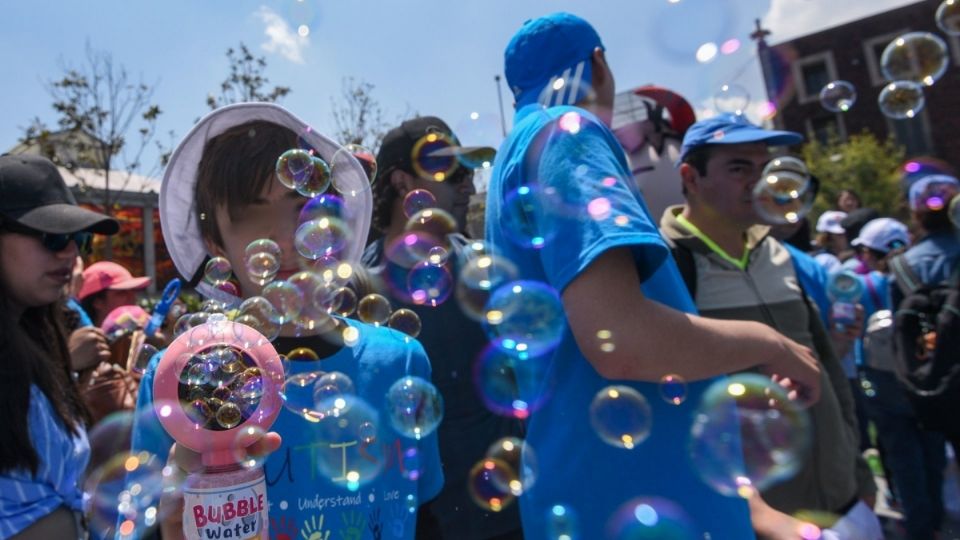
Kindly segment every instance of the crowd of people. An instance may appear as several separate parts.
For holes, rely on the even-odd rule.
[[[525,22],[506,46],[504,71],[516,105],[513,127],[492,163],[482,238],[470,238],[467,221],[480,149],[461,147],[449,125],[433,115],[409,119],[386,134],[376,156],[343,157],[344,148],[274,103],[241,103],[217,109],[199,121],[171,155],[163,180],[159,206],[165,244],[187,287],[206,298],[204,313],[240,314],[276,280],[301,293],[297,311],[272,302],[282,316],[273,333],[263,319],[238,317],[266,335],[285,360],[286,376],[301,382],[334,372],[349,381],[350,413],[327,414],[284,407],[268,432],[237,457],[263,467],[270,513],[254,538],[407,538],[494,539],[707,538],[880,539],[886,534],[875,509],[879,494],[903,512],[899,530],[909,539],[936,539],[944,523],[943,484],[948,442],[959,456],[960,431],[956,416],[960,362],[960,243],[955,216],[960,183],[948,170],[920,177],[903,186],[909,224],[864,207],[857,193],[846,189],[816,221],[813,241],[807,219],[768,223],[756,212],[756,191],[772,159],[805,139],[800,133],[765,129],[736,114],[721,114],[685,125],[672,180],[677,197],[653,217],[621,143],[611,129],[615,84],[601,38],[588,22],[566,12]],[[92,453],[86,434],[111,415],[130,418],[128,455],[160,460],[168,488],[202,467],[198,451],[175,440],[161,425],[155,382],[165,347],[191,327],[189,312],[171,310],[158,332],[143,335],[152,314],[138,304],[151,282],[116,263],[84,261],[92,234],[116,234],[118,221],[78,206],[52,161],[27,154],[0,156],[0,362],[0,397],[10,414],[0,433],[0,538],[193,538],[178,489],[165,489],[148,510],[129,503],[146,487],[125,485],[108,521],[90,513],[97,486],[84,480],[105,461]],[[395,414],[385,397],[398,379],[427,380],[443,399],[440,427],[410,436],[386,420]],[[718,429],[708,416],[747,408],[730,383],[745,373],[762,375],[761,400],[770,426],[790,411],[803,419],[781,434],[743,414]],[[383,297],[416,328],[351,314],[347,303]],[[286,183],[277,161],[295,148],[320,161],[304,183]],[[249,247],[265,239],[277,245],[276,268],[266,280],[249,262]],[[789,456],[781,478],[759,476],[756,448]],[[183,405],[208,416],[233,397],[220,396]],[[209,267],[222,260],[232,271],[232,280],[209,280]],[[316,168],[327,166],[333,181],[307,190]],[[793,449],[759,437],[796,435],[805,443]],[[886,484],[881,494],[867,458],[877,454]],[[732,403],[707,410],[718,386]],[[145,366],[133,366],[149,345],[159,350]],[[723,460],[700,453],[720,447]],[[325,251],[309,250],[326,238]],[[709,427],[711,440],[696,440]]]

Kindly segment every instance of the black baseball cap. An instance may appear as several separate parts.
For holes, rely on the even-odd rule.
[[[411,173],[442,171],[453,171],[462,166],[469,167],[469,158],[493,150],[486,147],[462,147],[448,125],[442,119],[432,116],[415,118],[405,121],[384,136],[377,156],[378,182],[392,170],[398,168]],[[431,134],[436,136],[427,139]]]
[[[113,234],[119,231],[119,223],[108,216],[80,207],[53,162],[41,156],[29,155],[2,155],[0,159],[0,214],[6,219],[40,232],[59,234],[87,231],[103,234]]]
[[[843,227],[845,235],[850,243],[857,238],[861,229],[869,222],[881,216],[878,211],[872,208],[865,207],[854,210],[847,214],[840,222],[841,227]]]

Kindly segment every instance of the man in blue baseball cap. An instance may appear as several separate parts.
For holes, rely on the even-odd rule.
[[[535,356],[508,346],[503,353],[514,357],[523,415],[528,417],[527,443],[535,451],[541,474],[519,499],[525,537],[560,536],[570,523],[579,523],[579,538],[625,537],[638,519],[658,537],[657,512],[664,512],[662,528],[675,509],[691,537],[731,540],[753,537],[747,501],[713,491],[687,453],[693,418],[704,391],[725,374],[751,368],[788,378],[804,399],[815,402],[819,394],[819,371],[811,351],[759,323],[700,319],[637,188],[620,146],[609,127],[615,86],[600,37],[587,21],[565,12],[528,20],[509,42],[505,54],[505,73],[516,100],[515,127],[498,152],[486,203],[486,237],[495,251],[516,265],[518,279],[544,282],[559,293],[566,327],[555,346]],[[608,431],[602,403],[639,393],[650,408],[637,411],[640,427],[620,432],[621,423]],[[667,375],[687,382],[684,396],[668,402],[662,398],[658,384]],[[736,449],[740,435],[735,429],[722,435]],[[743,466],[735,459],[723,464],[737,470]]]
[[[796,459],[797,472],[761,492],[762,498],[786,518],[802,510],[819,512],[836,517],[828,525],[842,528],[853,522],[857,530],[872,531],[871,539],[882,536],[880,523],[872,511],[876,488],[870,469],[860,454],[855,402],[825,321],[815,306],[826,280],[821,268],[809,255],[785,245],[770,235],[770,226],[763,224],[754,208],[753,191],[771,157],[771,147],[796,144],[804,139],[798,133],[768,130],[752,124],[742,115],[724,114],[694,123],[683,137],[679,167],[686,204],[668,207],[660,220],[662,234],[672,243],[675,257],[701,315],[719,319],[760,321],[815,351],[821,367],[821,399],[809,408],[811,447]]]

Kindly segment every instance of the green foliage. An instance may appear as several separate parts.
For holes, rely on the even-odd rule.
[[[865,207],[875,208],[882,215],[906,218],[899,186],[900,177],[897,170],[904,160],[904,150],[891,139],[880,141],[871,133],[864,131],[843,142],[833,136],[826,145],[814,140],[803,146],[802,154],[811,172],[821,180],[820,191],[811,214],[812,222],[824,211],[835,208],[838,193],[845,189],[851,189],[859,195]]]

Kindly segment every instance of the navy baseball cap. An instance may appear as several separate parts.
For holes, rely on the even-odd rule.
[[[765,143],[769,146],[780,146],[797,144],[803,141],[803,136],[799,133],[787,131],[766,130],[749,122],[744,115],[729,113],[725,113],[694,123],[685,133],[677,166],[683,162],[688,153],[694,149],[707,145],[756,143],[760,142]]]
[[[505,51],[505,73],[508,84],[514,95],[517,109],[529,104],[539,102],[545,106],[576,104],[589,94],[592,77],[591,56],[596,48],[604,48],[599,35],[587,21],[570,13],[558,12],[535,19],[527,20],[510,41]]]

